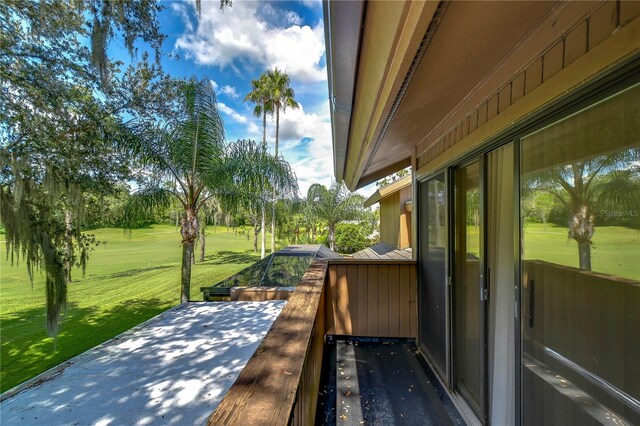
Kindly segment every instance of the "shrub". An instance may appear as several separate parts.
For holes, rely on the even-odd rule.
[[[347,223],[340,223],[336,229],[336,251],[347,254],[353,253],[363,249],[369,246],[370,242],[368,238],[369,230],[369,226],[363,224]]]

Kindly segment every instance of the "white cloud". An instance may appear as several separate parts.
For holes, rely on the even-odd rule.
[[[194,32],[194,26],[188,11],[187,6],[183,3],[175,2],[171,4],[172,10],[181,17],[183,22],[185,26],[185,30],[188,32]]]
[[[326,67],[320,65],[324,52],[324,33],[321,21],[313,28],[307,25],[301,25],[301,19],[296,13],[283,11],[283,17],[274,21],[272,6],[258,3],[236,1],[232,7],[220,12],[218,2],[202,2],[202,12],[198,27],[189,29],[184,13],[179,14],[185,22],[185,33],[178,38],[175,44],[175,49],[184,51],[186,56],[203,65],[216,65],[222,68],[229,66],[237,70],[241,67],[249,68],[257,66],[270,68],[277,67],[286,71],[293,81],[308,82],[326,81]]]
[[[260,134],[260,130],[257,124],[253,122],[249,122],[247,128],[247,130],[249,134],[248,136],[256,138],[255,137]]]
[[[312,111],[307,112],[303,106],[295,110],[289,109],[280,115],[279,151],[291,165],[295,172],[298,180],[300,197],[305,197],[309,187],[316,182],[328,187],[334,179],[332,142],[332,138],[328,100],[324,102]],[[260,118],[243,116],[226,104],[219,102],[218,106],[221,112],[239,123],[246,125],[244,131],[249,134],[234,134],[232,139],[239,137],[248,137],[260,141],[262,137],[262,123]],[[270,151],[274,152],[275,123],[271,120],[267,120],[267,140]],[[357,191],[367,197],[377,189],[374,184]]]
[[[305,197],[310,185],[314,183],[320,183],[326,186],[330,185],[333,178],[333,159],[330,118],[328,114],[328,101],[319,110],[321,112],[305,112],[303,107],[296,110],[288,110],[281,114],[280,131],[280,149],[286,160],[290,162],[297,176],[300,189],[300,195]]]
[[[328,101],[324,101],[312,112],[306,112],[302,106],[296,110],[288,110],[281,115],[280,132],[280,147],[286,160],[290,162],[297,175],[300,191],[300,196],[305,197],[309,187],[314,183],[319,183],[328,187],[335,179],[333,161],[332,137]],[[367,197],[377,190],[375,183],[366,186],[356,192]]]
[[[218,109],[224,114],[230,117],[235,121],[242,124],[246,124],[248,121],[247,117],[244,116],[239,113],[232,108],[225,104],[221,102],[218,102]]]
[[[265,2],[261,2],[258,8],[258,14],[271,26],[278,26],[282,27],[290,25],[301,25],[303,22],[302,18],[295,12],[284,10],[278,7],[273,7],[272,3]]]
[[[307,7],[311,9],[316,8],[321,8],[322,6],[322,1],[320,0],[302,0],[302,3]]]
[[[288,23],[295,25],[301,25],[303,21],[301,17],[296,13],[292,11],[288,11],[285,16]]]
[[[224,94],[234,99],[238,97],[235,87],[227,85],[225,85],[220,89],[220,93]]]
[[[238,137],[245,138],[254,138],[260,134],[260,129],[256,123],[245,116],[237,112],[236,110],[222,102],[217,102],[218,108],[221,113],[230,118],[237,123],[242,124],[246,126],[243,133]]]
[[[214,80],[210,80],[212,87],[215,90],[213,91],[217,91],[219,86],[218,85]]]

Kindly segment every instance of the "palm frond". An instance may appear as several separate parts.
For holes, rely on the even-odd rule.
[[[141,222],[149,219],[171,206],[172,199],[177,199],[184,205],[184,201],[179,199],[177,195],[170,190],[159,186],[151,186],[140,189],[131,196],[124,210],[125,228],[130,230]]]

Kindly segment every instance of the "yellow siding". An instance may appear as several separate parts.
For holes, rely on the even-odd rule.
[[[399,243],[400,221],[400,207],[399,203],[400,197],[398,191],[380,201],[380,241],[394,247],[397,247]]]

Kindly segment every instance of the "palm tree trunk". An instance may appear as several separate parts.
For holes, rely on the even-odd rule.
[[[588,207],[584,205],[574,209],[573,216],[570,223],[569,237],[573,239],[578,243],[579,255],[579,261],[580,269],[582,270],[591,271],[591,240],[594,233],[595,217],[590,211]]]
[[[253,217],[253,221],[254,241],[254,252],[257,253],[258,251],[258,238],[259,230],[258,219],[256,214],[254,214]]]
[[[263,134],[262,145],[263,149],[266,149],[266,111],[264,103],[263,106]]]
[[[579,254],[579,258],[580,270],[591,271],[591,246],[590,242],[578,242]]]
[[[198,235],[198,225],[196,213],[191,209],[187,209],[182,220],[181,232],[183,249],[181,279],[181,303],[187,303],[190,299],[190,288],[191,264],[194,254],[194,243]]]
[[[276,194],[274,190],[273,199],[272,217],[271,230],[272,235],[271,240],[271,253],[275,253],[275,244],[276,234],[275,230],[276,214]],[[275,156],[277,159],[278,155],[279,133],[279,104],[276,103],[276,122],[275,145]]]
[[[328,232],[328,238],[329,240],[330,248],[333,252],[334,248],[335,232],[334,228],[330,226]]]
[[[279,131],[279,106],[280,105],[276,104],[276,124],[275,143],[275,156],[277,159],[278,155],[278,151]]]
[[[265,219],[265,210],[264,201],[261,206],[261,259],[265,257],[266,245],[266,237],[265,230],[266,226]]]
[[[206,239],[205,230],[204,226],[202,226],[199,231],[200,237],[200,242],[199,240],[200,246],[200,261],[203,262],[205,261],[205,251]]]
[[[271,233],[272,233],[271,238],[271,253],[275,253],[275,241],[276,237],[275,226],[275,217],[276,213],[275,204],[272,210]]]
[[[193,252],[193,242],[183,241],[182,245],[183,247],[182,259],[181,280],[181,303],[187,303],[190,299],[190,288],[191,266],[191,260]]]

